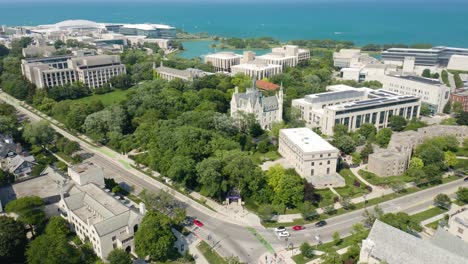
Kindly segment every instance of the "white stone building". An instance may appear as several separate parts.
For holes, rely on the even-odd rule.
[[[255,62],[251,62],[237,65],[231,67],[231,71],[232,75],[237,75],[235,74],[241,73],[246,75],[252,78],[260,80],[262,79],[271,77],[275,75],[281,74],[283,69],[280,65],[269,64],[265,64],[257,62],[253,61]]]
[[[449,219],[448,226],[448,232],[462,240],[468,244],[468,208],[464,207],[459,211],[451,215]]]
[[[291,45],[287,45],[277,48],[273,48],[271,53],[269,53],[256,57],[255,60],[260,63],[270,65],[281,65],[282,68],[289,67],[294,67],[301,61],[306,60],[310,58],[310,51],[305,49],[301,49],[297,46]]]
[[[420,99],[415,96],[402,95],[381,89],[377,90],[366,88],[355,88],[344,85],[336,85],[327,87],[328,92],[308,95],[304,98],[300,99],[296,99],[292,101],[292,106],[300,111],[301,119],[305,121],[308,128],[319,128],[321,132],[327,135],[333,135],[333,127],[337,124],[342,124],[348,127],[348,131],[354,131],[360,128],[363,123],[373,123],[378,130],[388,126],[389,118],[393,115],[399,115],[404,117],[408,120],[419,117],[420,105]]]
[[[468,71],[468,55],[452,55],[450,59],[447,68],[448,70],[467,71]]]
[[[433,114],[442,113],[444,107],[450,99],[451,88],[443,84],[438,80],[431,79],[414,76],[394,75],[386,75],[383,81],[383,88],[389,91],[395,92],[404,95],[411,95],[421,97],[421,102],[427,104],[433,113]]]
[[[340,68],[349,68],[353,66],[354,65],[358,64],[359,60],[359,58],[361,55],[361,50],[359,49],[342,49],[338,52],[334,52],[333,55],[334,66]]]
[[[230,112],[232,117],[238,117],[239,112],[241,112],[254,115],[257,121],[263,129],[270,129],[273,123],[282,121],[283,107],[283,90],[282,86],[275,96],[264,96],[262,91],[257,90],[256,86],[254,81],[252,88],[248,88],[245,93],[239,93],[237,86],[233,95],[232,95]]]
[[[80,165],[68,170],[74,182],[62,188],[60,195],[59,209],[62,217],[68,221],[72,228],[83,242],[88,241],[91,243],[94,251],[98,257],[105,259],[113,249],[119,248],[131,253],[135,253],[134,236],[145,213],[144,205],[140,203],[140,209],[138,210],[131,206],[124,204],[120,197],[114,195],[108,190],[104,190],[104,179],[102,175],[102,169],[88,165],[82,166]]]
[[[215,71],[230,72],[231,72],[231,68],[232,66],[240,64],[241,59],[243,56],[235,53],[233,52],[220,52],[218,53],[206,55],[204,59],[205,63],[209,63],[213,65]]]
[[[336,170],[339,154],[339,150],[333,146],[328,142],[308,128],[294,128],[290,129],[280,129],[279,146],[278,151],[287,161],[293,165],[297,173],[317,188],[338,187],[344,186],[345,182],[343,178],[337,174]]]

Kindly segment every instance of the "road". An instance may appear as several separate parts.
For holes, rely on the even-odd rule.
[[[238,256],[244,263],[257,263],[258,259],[267,249],[246,227],[242,225],[191,200],[179,193],[175,192],[174,197],[188,204],[187,213],[203,222],[204,226],[200,228],[193,228],[193,232],[200,238],[207,241],[211,245],[223,256]],[[125,165],[122,161],[104,154],[102,149],[93,146],[55,125],[51,124],[56,131],[71,140],[79,142],[82,149],[93,154],[88,160],[103,168],[106,177],[112,177],[119,181],[123,181],[139,190],[145,189],[155,192],[167,187],[137,170]],[[315,236],[319,234],[323,242],[331,241],[333,232],[339,232],[342,237],[349,234],[353,225],[363,220],[362,214],[365,209],[361,209],[345,214],[327,219],[328,225],[321,228],[316,228],[312,225],[307,225],[305,230],[296,232],[291,230],[292,235],[287,243],[291,243],[295,246],[299,246],[302,242],[316,243]],[[468,183],[458,180],[453,182],[435,187],[399,198],[381,204],[382,209],[386,212],[394,212],[401,211],[412,214],[425,210],[430,206],[435,195],[439,193],[453,194],[461,186],[468,186]],[[255,227],[256,232],[262,236],[275,250],[286,246],[286,241],[277,237],[272,229],[267,229],[259,227]],[[26,115],[33,121],[45,119],[23,107],[14,99],[0,92],[0,99],[15,106],[17,110]],[[211,239],[207,240],[210,235]]]

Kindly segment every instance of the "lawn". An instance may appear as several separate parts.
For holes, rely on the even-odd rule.
[[[254,160],[256,164],[261,164],[266,161],[273,161],[278,159],[282,156],[276,151],[270,151],[266,153],[255,152],[253,155]]]
[[[300,254],[294,255],[292,258],[295,263],[298,264],[305,264],[314,259],[315,258],[307,258],[302,255],[302,253]]]
[[[97,94],[90,96],[89,96],[74,100],[73,101],[83,102],[87,102],[96,100],[100,100],[103,104],[105,106],[106,106],[121,102],[127,98],[127,94],[132,90],[130,89],[126,90],[116,90],[112,92],[104,94]]]
[[[448,211],[446,210],[438,207],[434,207],[416,214],[411,215],[411,218],[417,222],[419,223],[430,218],[444,213]]]
[[[366,189],[366,185],[357,179],[355,175],[348,169],[344,169],[340,171],[340,175],[345,179],[346,185],[345,187],[337,188],[334,189],[343,197],[353,198],[362,196],[370,192]],[[355,186],[354,183],[356,180],[360,183],[360,187]]]
[[[456,120],[455,118],[449,118],[442,120],[440,123],[440,125],[457,125]]]
[[[359,175],[366,179],[370,184],[378,186],[388,186],[392,184],[393,183],[401,181],[407,183],[414,181],[414,179],[410,177],[405,174],[398,176],[380,177],[375,174],[368,171],[363,170],[359,170]]]
[[[197,247],[209,263],[217,263],[221,264],[225,263],[227,264],[226,260],[219,255],[216,251],[211,249],[211,248],[205,241],[201,241],[199,245],[197,245]]]
[[[440,220],[439,220],[432,222],[426,225],[426,227],[431,228],[435,230],[438,228]]]

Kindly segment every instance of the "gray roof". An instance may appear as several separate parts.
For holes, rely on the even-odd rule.
[[[34,157],[32,156],[28,156],[16,155],[16,156],[10,159],[9,162],[9,171],[13,173],[15,170],[19,168],[22,164],[26,162],[30,163],[34,163],[35,161]]]
[[[4,158],[11,152],[15,152],[16,150],[16,145],[12,143],[4,143],[0,142],[0,158]]]
[[[464,257],[446,249],[450,244],[444,247],[440,247],[437,241],[435,244],[428,240],[423,240],[400,230],[377,220],[376,220],[371,230],[367,239],[373,242],[374,246],[370,252],[371,256],[377,258],[382,261],[389,264],[442,264],[460,264],[467,263],[468,259]]]
[[[442,248],[466,259],[467,264],[468,262],[468,244],[466,243],[462,240],[455,236],[451,234],[447,231],[439,227],[430,241],[432,244],[438,247]]]
[[[441,85],[441,82],[437,79],[433,79],[425,78],[417,76],[413,76],[407,75],[409,76],[404,75],[402,76],[393,76],[399,78],[409,80],[418,82],[433,85]]]
[[[155,69],[159,73],[164,73],[171,74],[177,76],[181,78],[190,78],[191,76],[189,71],[185,70],[181,70],[162,66]]]
[[[256,106],[257,100],[265,112],[274,111],[279,109],[279,105],[278,98],[275,96],[264,97],[261,91],[259,91],[255,88],[248,89],[246,93],[240,93],[234,94],[234,98],[238,107],[240,107],[241,103],[244,102],[250,102],[250,103],[254,108]]]

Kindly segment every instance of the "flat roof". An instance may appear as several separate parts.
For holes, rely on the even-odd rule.
[[[302,128],[281,129],[280,133],[287,137],[290,141],[298,147],[305,153],[316,152],[329,152],[334,151],[338,152],[338,149],[333,146],[327,141],[314,132],[308,128]]]
[[[282,68],[282,66],[280,65],[271,64],[255,63],[245,63],[243,64],[235,65],[230,68],[237,68],[253,70],[262,70],[278,68]]]
[[[219,53],[209,54],[204,57],[208,57],[225,58],[242,58],[243,56],[239,54],[237,54],[233,52],[217,52]]]
[[[412,81],[419,82],[427,84],[436,85],[441,85],[440,81],[435,79],[423,78],[423,77],[407,75],[390,75],[390,76]]]

